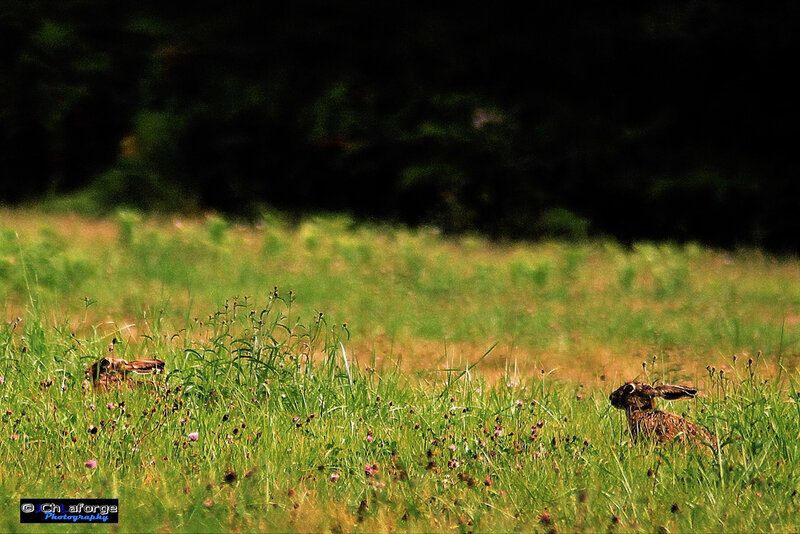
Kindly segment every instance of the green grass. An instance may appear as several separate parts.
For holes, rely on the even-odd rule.
[[[129,358],[155,353],[167,361],[167,375],[135,391],[98,393],[82,388],[83,368],[110,345],[109,335],[73,336],[73,324],[51,329],[29,314],[24,334],[13,321],[0,328],[2,421],[0,488],[5,515],[0,521],[2,531],[37,531],[19,524],[16,509],[21,496],[119,497],[121,505],[120,531],[311,531],[450,531],[612,530],[633,531],[790,531],[796,528],[800,466],[800,415],[797,373],[766,380],[755,372],[758,362],[736,361],[728,374],[713,370],[696,378],[704,398],[670,408],[683,411],[721,436],[719,450],[629,443],[622,414],[609,406],[606,390],[555,380],[546,374],[522,378],[510,374],[494,385],[480,378],[480,365],[443,370],[423,378],[392,370],[373,372],[347,355],[347,331],[317,314],[304,323],[293,320],[292,299],[273,295],[264,301],[236,299],[179,332],[163,330],[137,347],[114,343],[114,353]],[[657,363],[648,371],[652,380],[662,376]],[[93,458],[96,469],[83,465]]]
[[[434,231],[355,225],[346,218],[322,217],[291,225],[271,215],[258,228],[236,226],[215,215],[201,220],[158,220],[123,211],[115,220],[93,220],[28,212],[0,211],[0,289],[5,295],[6,316],[22,315],[28,306],[40,311],[50,325],[82,319],[100,329],[129,324],[132,340],[150,332],[156,320],[177,329],[233,296],[263,297],[275,286],[298,295],[297,312],[308,315],[320,310],[350,326],[352,350],[365,358],[375,353],[379,366],[393,366],[397,360],[414,370],[416,362],[469,361],[489,345],[499,344],[483,366],[498,373],[514,362],[524,371],[555,370],[560,378],[590,382],[602,377],[628,379],[627,370],[656,355],[690,378],[707,365],[725,366],[732,355],[751,356],[762,350],[766,365],[777,366],[779,354],[785,367],[796,368],[800,351],[800,263],[795,257],[775,257],[751,250],[725,252],[689,245],[639,243],[628,249],[611,242],[498,243],[472,236],[445,238]]]
[[[800,320],[800,261],[751,251],[721,252],[690,245],[638,244],[628,249],[611,242],[494,243],[474,236],[451,239],[429,230],[357,226],[342,218],[318,218],[292,226],[272,216],[259,228],[238,227],[220,218],[168,222],[125,213],[110,221],[4,210],[0,215],[0,288],[5,296],[0,333],[0,481],[0,531],[40,531],[18,523],[19,497],[119,497],[122,512],[119,531],[664,531],[692,532],[797,531],[800,430],[798,339]],[[702,393],[696,400],[663,404],[713,430],[721,438],[719,450],[630,444],[623,414],[609,406],[608,394],[623,381],[636,377],[695,385]],[[126,358],[157,357],[166,361],[167,372],[156,384],[134,391],[99,393],[83,388],[84,367],[109,351]]]

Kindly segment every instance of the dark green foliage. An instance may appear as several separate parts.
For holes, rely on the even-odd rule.
[[[624,240],[654,239],[701,240],[720,245],[754,244],[787,250],[798,249],[796,158],[790,132],[797,120],[796,83],[790,75],[796,7],[788,1],[752,6],[696,2],[632,4],[612,10],[546,4],[519,13],[508,9],[420,7],[392,11],[359,2],[334,5],[304,0],[263,14],[260,4],[196,5],[190,10],[149,2],[118,6],[88,0],[59,4],[29,2],[4,9],[0,22],[0,120],[0,169],[7,178],[0,186],[0,200],[10,202],[90,188],[77,199],[83,208],[112,212],[118,205],[161,210],[215,209],[247,217],[257,216],[264,204],[299,212],[340,210],[364,218],[436,225],[447,231],[478,230],[494,236],[526,237],[612,234]]]

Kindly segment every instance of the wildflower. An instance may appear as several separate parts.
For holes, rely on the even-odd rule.
[[[367,433],[366,441],[369,443],[372,443],[374,439],[373,434],[371,430],[370,429]]]
[[[455,452],[456,448],[456,446],[452,444],[448,447],[451,452]]]
[[[227,468],[224,477],[224,482],[230,484],[237,480],[238,476],[238,475],[233,469],[229,468]]]
[[[522,407],[524,404],[522,400],[518,399],[515,402],[516,406],[518,407]]]
[[[551,517],[547,511],[545,511],[540,514],[539,518],[539,522],[544,525],[551,525],[552,521]]]
[[[330,476],[330,480],[334,483],[338,481],[340,477],[340,474],[337,472],[332,472]]]
[[[5,380],[4,376],[0,376],[0,385],[3,385],[5,381]]]
[[[68,388],[69,387],[65,384],[61,384],[63,385],[61,387],[62,391],[66,391]]]
[[[107,409],[112,410],[114,409],[114,404],[112,402],[108,402],[110,403],[107,403]]]
[[[95,459],[91,459],[87,461],[86,461],[84,465],[88,468],[92,469],[97,468],[98,463],[97,462]]]
[[[191,432],[188,434],[188,438],[192,441],[197,441],[199,438],[199,432],[195,431],[196,432]]]
[[[376,475],[378,470],[377,464],[374,464],[370,465],[368,464],[364,466],[365,473],[368,477]]]
[[[575,395],[577,400],[582,400],[584,398],[583,394],[579,393]]]

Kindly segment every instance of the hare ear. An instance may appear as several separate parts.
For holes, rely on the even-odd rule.
[[[695,396],[698,390],[686,387],[666,384],[655,386],[656,395],[669,400],[675,400],[683,398],[691,398]]]

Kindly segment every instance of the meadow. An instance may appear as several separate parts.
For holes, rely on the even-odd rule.
[[[19,497],[119,497],[122,511],[114,531],[639,531],[688,532],[797,531],[800,474],[799,339],[800,329],[800,260],[751,250],[718,251],[691,244],[641,243],[626,247],[611,241],[493,242],[477,236],[444,237],[435,228],[413,229],[356,224],[338,215],[291,223],[270,214],[257,226],[237,226],[218,216],[190,219],[144,217],[129,211],[104,220],[20,210],[0,212],[0,289],[4,296],[0,340],[0,494],[0,531],[39,531],[19,523]],[[631,444],[623,414],[608,404],[609,391],[635,378],[693,385],[702,393],[693,400],[661,404],[713,430],[721,440],[718,448]],[[166,372],[133,391],[95,392],[84,384],[84,367],[110,352],[123,358],[158,357],[166,362]]]

